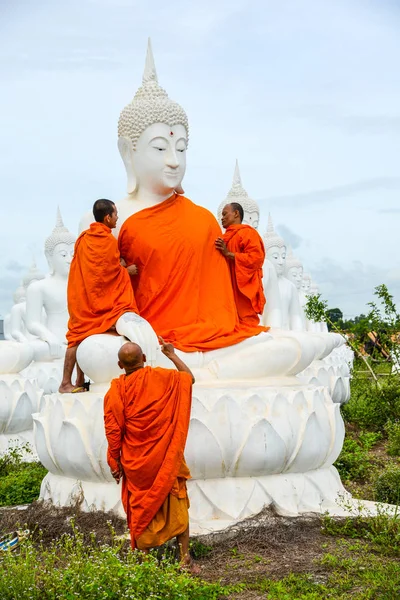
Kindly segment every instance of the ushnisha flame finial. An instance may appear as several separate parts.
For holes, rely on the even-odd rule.
[[[241,177],[238,160],[236,159],[235,167],[231,187],[225,200],[219,205],[217,213],[218,220],[221,220],[223,207],[232,202],[238,202],[242,207],[245,212],[257,212],[259,216],[260,210],[257,202],[250,198],[247,192],[243,187]]]
[[[59,207],[57,209],[56,224],[50,236],[46,239],[45,244],[45,252],[46,256],[52,255],[56,246],[61,243],[71,244],[75,242],[75,237],[64,225],[63,221]]]
[[[272,218],[269,212],[267,229],[264,235],[264,243],[266,252],[272,247],[277,247],[279,248],[286,247],[286,243],[274,230]]]
[[[150,126],[157,123],[164,123],[171,127],[179,124],[185,126],[187,134],[189,128],[187,115],[182,107],[177,103],[169,98],[167,92],[159,85],[150,38],[149,37],[145,64],[142,81],[142,85],[136,93],[133,99],[121,112],[118,125],[118,134],[119,138],[127,138],[131,140],[134,150],[141,134]]]

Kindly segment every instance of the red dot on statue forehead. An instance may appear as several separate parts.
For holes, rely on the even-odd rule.
[[[170,131],[170,136],[173,136],[174,135],[172,131]]]

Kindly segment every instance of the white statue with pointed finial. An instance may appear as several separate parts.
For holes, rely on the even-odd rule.
[[[27,329],[26,324],[26,293],[28,288],[31,283],[44,279],[45,276],[37,267],[34,260],[29,270],[24,276],[22,281],[23,285],[15,291],[15,296],[19,296],[19,300],[14,305],[11,310],[10,317],[10,321],[11,335],[13,340],[23,343],[29,343],[32,339],[36,339],[36,336],[32,336]]]
[[[266,253],[266,258],[269,263],[273,265],[277,276],[280,300],[281,323],[277,325],[275,320],[273,325],[285,330],[300,331],[304,331],[304,322],[296,288],[293,282],[284,277],[286,265],[286,244],[282,238],[275,232],[272,221],[271,215],[269,215],[267,231],[264,236],[264,242]],[[268,301],[263,318],[263,323],[268,324],[272,321],[271,309],[268,306]]]
[[[322,386],[304,385],[294,376],[315,358],[314,345],[306,353],[305,332],[281,332],[277,338],[266,332],[240,330],[234,303],[228,267],[214,245],[221,229],[212,214],[183,196],[182,181],[185,172],[188,137],[188,121],[185,111],[170,99],[158,83],[151,48],[149,43],[142,85],[133,99],[122,111],[118,128],[118,146],[127,172],[128,196],[117,204],[121,228],[119,243],[123,257],[137,252],[139,276],[133,283],[138,309],[157,332],[174,342],[179,354],[195,373],[191,421],[185,454],[192,476],[188,486],[191,503],[191,529],[198,532],[223,528],[272,504],[279,513],[292,515],[333,506],[338,490],[343,490],[333,464],[342,446],[344,428],[339,409]],[[94,335],[80,343],[77,356],[80,366],[93,382],[88,393],[45,396],[40,412],[34,416],[36,441],[41,460],[49,472],[42,484],[41,498],[62,505],[79,502],[82,508],[119,509],[121,505],[120,490],[113,482],[107,464],[102,405],[111,378],[118,376],[117,352],[125,340],[122,336]],[[270,260],[279,263],[273,255],[275,247],[282,253],[282,246],[269,246]],[[271,266],[276,280],[281,279],[284,271]],[[87,227],[92,219],[91,214],[81,221],[81,229]],[[294,316],[289,297],[286,313]],[[158,366],[165,365],[160,352]]]
[[[62,358],[66,348],[66,335],[68,323],[67,294],[67,286],[69,270],[74,250],[75,238],[63,224],[60,211],[58,208],[56,225],[51,234],[45,241],[45,255],[49,264],[50,272],[49,276],[44,279],[33,281],[27,289],[26,302],[26,326],[28,331],[38,339],[34,342],[35,349],[35,361],[49,361]],[[43,311],[46,315],[43,322]]]
[[[225,205],[235,202],[239,203],[242,207],[244,212],[243,224],[247,224],[257,229],[259,224],[260,210],[256,201],[250,198],[247,192],[243,187],[237,158],[231,188],[226,198],[220,204],[217,211],[217,218],[219,223],[221,223],[222,211]]]

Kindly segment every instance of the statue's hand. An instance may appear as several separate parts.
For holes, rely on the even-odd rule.
[[[157,350],[159,347],[157,336],[150,324],[144,319],[135,313],[131,312],[122,315],[118,320],[116,324],[116,329],[119,334],[124,336],[141,346],[142,349],[147,358],[147,362],[154,364],[156,360]]]
[[[52,339],[47,341],[51,358],[56,359],[62,358],[63,354],[64,344],[60,344],[57,339]]]

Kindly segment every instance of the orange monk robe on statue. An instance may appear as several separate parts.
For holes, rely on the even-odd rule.
[[[158,546],[187,530],[189,524],[188,517],[189,502],[186,489],[186,480],[191,476],[184,460],[184,451],[189,425],[191,402],[192,378],[190,374],[169,369],[145,367],[113,380],[104,400],[104,418],[108,447],[107,460],[112,471],[118,470],[117,460],[121,462],[123,470],[122,489],[122,500],[131,534],[132,547],[142,549]]]
[[[129,276],[125,268],[121,266],[117,241],[111,233],[111,229],[102,223],[93,222],[89,229],[83,232],[76,241],[73,258],[70,267],[67,296],[68,300],[69,320],[67,338],[69,347],[75,346],[88,336],[106,332],[113,326],[121,315],[127,312],[138,312]]]
[[[246,224],[233,224],[227,228],[223,237],[228,250],[234,254],[234,260],[227,259],[230,270],[232,283],[236,305],[240,321],[250,325],[257,325],[259,321],[259,316],[263,311],[266,301],[264,294],[262,279],[263,274],[262,269],[265,258],[265,251],[262,238],[254,228]]]
[[[212,350],[233,345],[268,329],[260,326],[250,326],[239,322],[228,267],[225,259],[215,247],[215,239],[221,235],[221,230],[214,216],[206,209],[195,204],[185,197],[175,194],[162,203],[135,213],[124,222],[119,235],[119,246],[121,255],[128,264],[138,265],[139,275],[131,279],[140,315],[148,321],[159,335],[179,349],[187,352]]]

